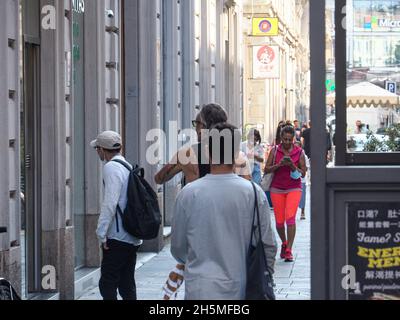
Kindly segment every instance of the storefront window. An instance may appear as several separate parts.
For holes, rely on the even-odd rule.
[[[334,1],[327,0],[327,125],[335,146],[336,136],[339,136],[339,145],[333,148],[340,164],[395,164],[400,150],[400,15],[400,1],[364,1],[359,0],[347,1],[346,14],[346,41],[345,43],[343,30],[337,31],[334,19],[330,19],[335,5]],[[340,72],[347,75],[346,83],[333,83],[338,71],[336,66],[332,69],[332,61],[340,60],[343,66],[346,62],[346,69],[342,68]],[[337,100],[342,101],[342,105],[337,106]],[[340,122],[336,121],[336,116],[340,117]],[[336,41],[341,45],[335,48]],[[346,92],[346,99],[341,96]],[[341,94],[340,99],[335,94]],[[337,135],[336,128],[340,128]],[[339,85],[341,90],[337,93]]]
[[[355,1],[353,3],[354,20],[351,22],[351,17],[347,17],[349,25],[355,27],[347,29],[347,62],[349,66],[347,80],[347,146],[348,152],[391,152],[400,151],[400,127],[399,98],[397,94],[397,90],[400,79],[400,36],[393,32],[400,31],[400,20],[396,20],[395,16],[398,12],[399,1]]]

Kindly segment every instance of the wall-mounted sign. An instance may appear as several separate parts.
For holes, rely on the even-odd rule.
[[[85,11],[85,1],[83,0],[72,0],[72,3],[73,11],[77,13],[84,13]]]
[[[381,19],[375,16],[368,16],[364,18],[364,29],[369,30],[375,30],[381,28],[400,28],[400,20],[396,20],[390,19],[385,18]]]
[[[279,22],[278,18],[253,18],[252,23],[252,35],[255,36],[277,36],[279,33]]]
[[[393,81],[387,81],[385,85],[386,86],[386,90],[387,90],[392,93],[397,94],[397,83]]]
[[[263,46],[253,46],[253,79],[276,79],[280,77],[280,50],[278,46],[270,46],[267,45]]]
[[[354,288],[350,289],[348,293],[350,300],[389,300],[400,299],[400,203],[368,203],[352,203],[348,204],[348,244],[348,265],[355,268]]]

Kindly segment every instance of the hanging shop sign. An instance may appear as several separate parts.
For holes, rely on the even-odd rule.
[[[354,267],[355,271],[355,280],[353,288],[349,290],[348,294],[349,300],[394,300],[400,299],[400,203],[383,203],[385,202],[371,203],[348,203],[348,236],[347,247],[348,257],[348,264]]]
[[[278,18],[253,18],[252,23],[252,35],[255,36],[277,36],[279,33],[279,22]]]
[[[266,45],[262,46],[253,46],[253,79],[276,79],[280,77],[280,50],[278,46],[271,46]]]

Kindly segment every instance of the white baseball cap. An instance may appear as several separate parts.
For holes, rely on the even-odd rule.
[[[99,147],[108,150],[117,150],[121,148],[122,146],[122,141],[121,136],[117,132],[111,131],[106,131],[100,134],[99,134],[97,138],[90,143],[91,147],[95,148]]]

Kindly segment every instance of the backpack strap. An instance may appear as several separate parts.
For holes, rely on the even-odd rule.
[[[114,162],[118,163],[122,165],[130,172],[132,171],[132,169],[128,163],[122,160],[116,159],[111,161]]]
[[[137,165],[136,167],[132,169],[128,163],[124,161],[117,159],[111,161],[114,162],[121,164],[123,166],[130,172],[134,169],[137,169]],[[122,217],[123,213],[121,208],[120,208],[119,204],[117,204],[116,225],[117,233],[119,233],[119,223],[118,214]]]

